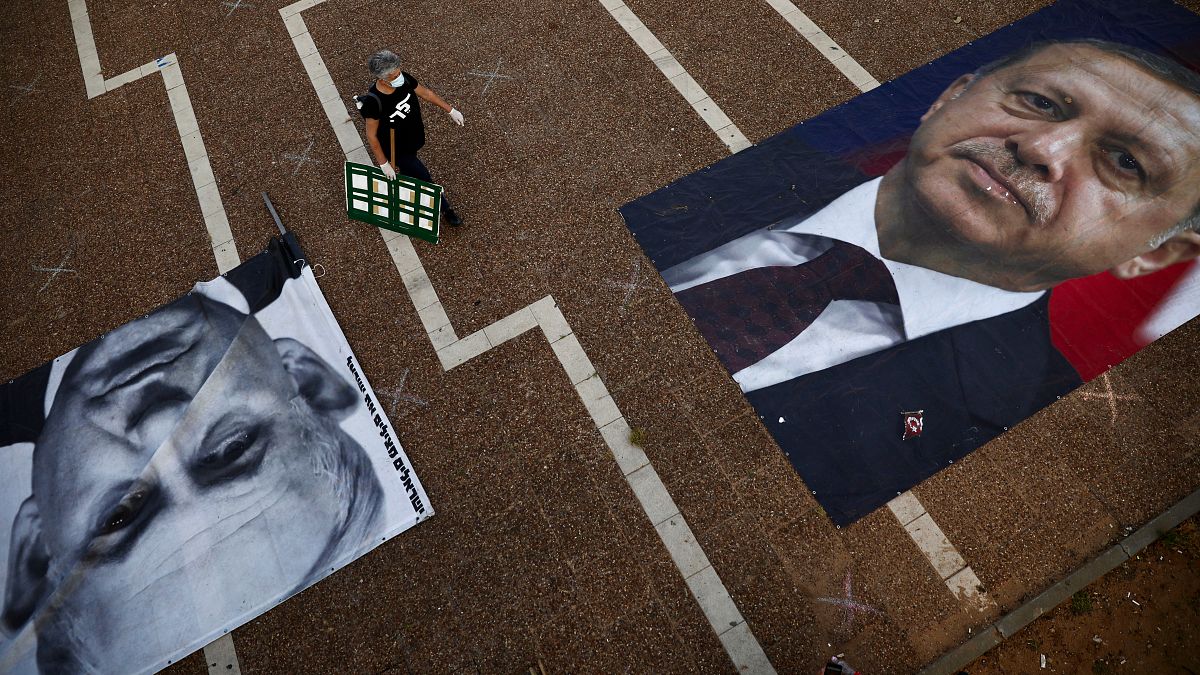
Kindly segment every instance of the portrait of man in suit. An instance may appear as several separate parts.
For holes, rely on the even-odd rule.
[[[994,437],[1079,384],[1080,379],[1051,343],[1047,307],[1049,290],[1061,282],[1108,270],[1120,280],[1145,275],[1200,255],[1200,76],[1173,61],[1136,48],[1095,39],[1035,44],[954,80],[927,108],[903,158],[881,177],[857,186],[815,213],[755,231],[664,269],[663,277],[818,498],[837,490],[838,505],[823,504],[837,523],[852,522],[902,490]],[[918,413],[920,435],[911,434],[909,413]]]
[[[237,289],[222,278],[203,284],[208,293],[193,292],[58,359],[44,395],[47,412],[32,449],[31,486],[8,481],[5,491],[28,491],[11,525],[0,627],[0,671],[27,661],[35,646],[39,672],[110,672],[142,670],[209,632],[237,625],[246,615],[307,587],[378,539],[383,513],[384,491],[364,448],[338,424],[362,403],[358,391],[327,361],[297,339],[270,336],[255,314],[222,302],[230,297],[244,304]]]

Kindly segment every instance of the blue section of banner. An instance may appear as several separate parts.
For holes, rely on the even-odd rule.
[[[873,355],[750,393],[747,397],[830,517],[838,524],[849,524],[1001,433],[1080,384],[1077,374],[1051,343],[1046,298],[1023,310],[952,328]],[[1132,45],[1173,58],[1200,71],[1200,17],[1166,0],[1130,3],[1113,0],[1064,0],[743,151],[622,207],[620,211],[642,248],[661,271],[751,232],[802,220],[870,177],[882,175],[906,152],[910,134],[936,97],[959,76],[1035,42],[1090,37]],[[926,407],[926,429],[920,438],[902,440],[903,413]],[[993,364],[982,371],[969,365],[973,357],[983,355]]]

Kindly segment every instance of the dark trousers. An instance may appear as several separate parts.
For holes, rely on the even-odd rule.
[[[415,154],[399,154],[392,161],[393,168],[400,174],[430,183],[434,182],[427,168]],[[441,203],[441,210],[444,211],[450,208],[448,200],[444,191],[443,191]]]

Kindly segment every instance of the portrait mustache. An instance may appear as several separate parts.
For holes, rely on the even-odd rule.
[[[993,144],[971,139],[959,142],[951,146],[951,150],[954,155],[972,161],[997,174],[1012,193],[1003,196],[1012,199],[1026,210],[1032,224],[1039,227],[1047,225],[1053,215],[1053,193],[1050,184],[1043,180],[1033,167],[1020,161],[1014,152],[1000,144]]]

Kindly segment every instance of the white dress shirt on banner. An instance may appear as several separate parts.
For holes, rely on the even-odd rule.
[[[1042,292],[1012,292],[881,257],[874,212],[881,177],[850,190],[817,213],[798,222],[750,233],[663,271],[663,277],[674,292],[758,267],[799,265],[829,250],[834,239],[857,245],[883,261],[893,277],[901,306],[857,300],[834,300],[809,328],[777,351],[732,375],[746,393],[855,359],[937,331],[1022,308],[1042,296]]]

